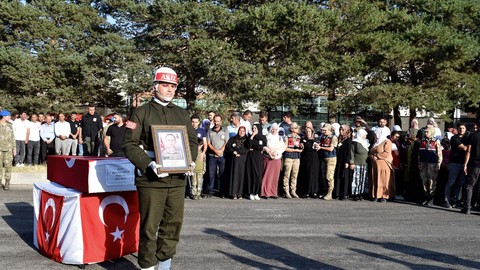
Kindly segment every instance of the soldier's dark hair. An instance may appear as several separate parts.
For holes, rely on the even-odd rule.
[[[195,114],[191,116],[191,120],[196,119],[200,120],[200,117],[196,114]]]
[[[286,112],[281,116],[283,117],[287,117],[291,119],[293,116],[291,112]]]

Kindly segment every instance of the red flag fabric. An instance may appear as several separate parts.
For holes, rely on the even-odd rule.
[[[57,243],[58,235],[60,224],[60,219],[64,201],[64,197],[55,195],[42,190],[41,192],[40,207],[38,222],[37,232],[38,246],[41,253],[46,256],[51,258],[55,261],[62,262],[59,245]]]
[[[139,224],[138,197],[136,191],[128,191],[126,192],[116,192],[91,195],[85,194],[81,195],[80,205],[81,211],[84,248],[84,261],[93,262],[98,262],[116,258],[138,251],[139,236],[138,233]]]

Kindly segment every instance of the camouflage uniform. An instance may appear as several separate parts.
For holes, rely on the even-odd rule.
[[[202,159],[200,154],[198,154],[197,159],[195,162],[196,166],[193,172],[194,174],[192,178],[191,189],[191,194],[194,200],[195,199],[200,199],[203,183],[203,177],[205,172],[206,164],[206,160],[205,155]],[[201,153],[201,149],[198,149],[198,153]]]
[[[420,177],[422,181],[424,193],[428,200],[432,199],[435,193],[437,176],[443,159],[442,154],[442,147],[439,140],[433,138],[424,138],[420,141],[419,156],[419,167]]]
[[[0,165],[5,168],[5,182],[4,189],[7,190],[9,189],[12,167],[14,148],[15,150],[15,141],[12,124],[8,123],[4,123],[0,122]]]

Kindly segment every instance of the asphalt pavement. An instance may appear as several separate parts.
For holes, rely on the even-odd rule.
[[[477,211],[467,215],[459,213],[459,209],[447,209],[436,206],[429,207],[400,202],[375,203],[368,201],[325,201],[317,199],[263,199],[259,201],[221,199],[215,197],[196,201],[187,199],[184,224],[176,256],[172,262],[172,270],[195,269],[388,269],[480,269],[480,216]],[[0,255],[0,269],[79,269],[79,266],[59,264],[41,255],[33,245],[33,206],[31,185],[13,185],[9,192],[0,191]],[[86,266],[85,269],[138,269],[135,253],[116,260]]]

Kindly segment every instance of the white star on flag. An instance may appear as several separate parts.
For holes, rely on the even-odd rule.
[[[45,233],[46,238],[46,242],[50,241],[49,240],[49,236],[50,236],[48,232]]]
[[[110,233],[113,237],[114,236],[113,242],[114,242],[118,239],[122,240],[120,239],[122,239],[122,234],[123,234],[125,230],[119,230],[118,226],[117,225],[116,230],[117,231]]]

